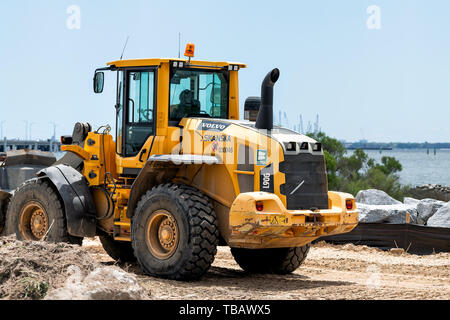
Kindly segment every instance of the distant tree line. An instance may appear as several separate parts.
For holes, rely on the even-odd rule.
[[[388,143],[366,142],[356,142],[354,143],[346,143],[344,144],[347,149],[450,149],[450,143],[426,143],[428,142],[420,143]]]
[[[356,149],[351,155],[347,155],[347,150],[343,143],[334,138],[328,137],[323,131],[316,134],[312,133],[307,135],[322,143],[327,167],[329,190],[333,190],[345,192],[355,195],[361,190],[372,189],[383,190],[391,196],[401,201],[406,196],[410,195],[410,186],[405,186],[400,183],[398,174],[402,169],[401,163],[393,157],[382,156],[381,163],[377,163],[374,159],[370,158],[362,149]]]

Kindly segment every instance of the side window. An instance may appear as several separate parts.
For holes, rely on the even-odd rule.
[[[138,154],[145,143],[150,136],[154,135],[154,95],[155,73],[152,71],[133,71],[128,73],[127,115],[126,124],[125,156],[134,156]]]
[[[128,123],[149,123],[153,122],[154,85],[154,72],[130,72],[129,76],[128,115]]]

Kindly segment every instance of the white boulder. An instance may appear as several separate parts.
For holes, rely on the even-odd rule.
[[[450,202],[448,203],[447,203],[438,210],[437,211],[432,217],[428,219],[427,224],[428,226],[437,227],[450,228]]]
[[[413,205],[417,206],[420,201],[420,200],[408,197],[405,197],[403,203],[406,205]]]
[[[415,205],[396,204],[388,205],[375,205],[359,203],[355,203],[359,212],[359,222],[364,223],[383,223],[404,224],[408,222],[411,223],[416,223],[417,219],[417,211]],[[409,222],[408,219],[408,215],[409,217]]]
[[[418,224],[424,225],[428,223],[427,222],[439,209],[445,205],[445,202],[433,199],[422,199],[417,205],[418,218],[417,219]]]
[[[421,200],[405,197],[402,203],[391,197],[384,191],[373,189],[359,191],[355,198],[359,212],[359,221],[362,223],[389,223],[402,224],[408,222],[412,224],[425,225],[437,227],[449,227],[450,221],[450,209],[448,203],[438,200],[428,198]],[[434,217],[439,212],[438,216]]]
[[[359,191],[355,198],[356,202],[363,204],[372,205],[398,205],[402,204],[401,202],[389,196],[386,192],[379,190],[374,189],[371,189],[367,190],[363,190]]]
[[[84,277],[80,269],[76,266],[71,266],[68,271],[70,275],[66,281],[64,287],[53,290],[48,293],[45,299],[48,300],[136,300],[149,299],[139,285],[135,276],[125,272],[121,269],[117,267],[99,267]]]

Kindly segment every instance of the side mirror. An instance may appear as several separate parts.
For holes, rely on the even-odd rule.
[[[93,83],[94,92],[98,94],[98,93],[102,93],[104,88],[104,73],[102,72],[97,72],[94,77],[94,85]]]

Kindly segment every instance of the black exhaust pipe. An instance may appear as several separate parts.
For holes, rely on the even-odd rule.
[[[280,73],[279,69],[275,68],[269,73],[267,75],[263,81],[261,89],[261,105],[256,122],[255,127],[260,129],[273,130],[273,88],[278,79],[279,79]]]

